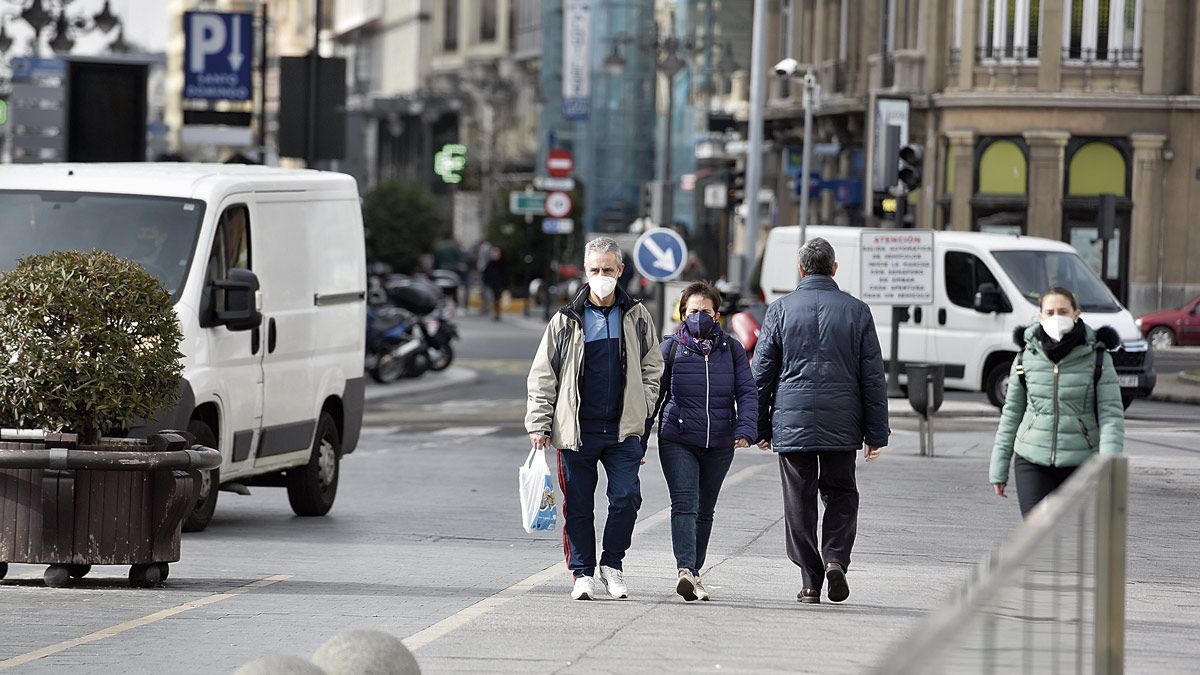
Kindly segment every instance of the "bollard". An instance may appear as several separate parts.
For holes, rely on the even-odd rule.
[[[365,673],[380,675],[419,675],[420,667],[410,650],[397,637],[379,631],[357,630],[339,634],[320,646],[312,657],[312,661],[329,675],[351,675]]]
[[[302,658],[294,656],[273,655],[257,659],[244,665],[236,671],[234,675],[327,675],[326,671]]]
[[[908,389],[908,396],[910,404],[920,417],[919,431],[921,456],[934,456],[933,437],[933,416],[943,403],[944,383],[944,364],[916,363],[907,365]]]

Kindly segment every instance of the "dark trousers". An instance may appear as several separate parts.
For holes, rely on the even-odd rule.
[[[720,490],[734,457],[734,448],[705,448],[659,439],[660,458],[671,499],[672,545],[678,568],[689,570],[697,575],[704,564],[713,522],[715,507]]]
[[[855,477],[855,462],[857,453],[850,451],[798,452],[779,453],[785,508],[785,524],[788,557],[801,569],[804,588],[821,590],[824,580],[824,565],[836,561],[848,570],[856,533],[859,498]],[[817,539],[818,508],[816,501],[818,492],[825,507],[820,544]]]
[[[1024,518],[1030,511],[1047,496],[1064,483],[1078,467],[1066,467],[1044,466],[1030,462],[1017,454],[1015,458],[1015,482],[1020,510]]]
[[[590,434],[584,433],[580,450],[559,450],[559,479],[564,498],[562,509],[564,520],[564,551],[568,566],[575,577],[593,576],[596,568],[596,540],[594,524],[594,496],[598,481],[598,463],[603,465],[608,480],[607,493],[609,508],[602,541],[603,551],[599,564],[622,570],[622,560],[630,545],[638,510],[642,502],[638,472],[644,452],[637,436],[618,443],[616,434]]]

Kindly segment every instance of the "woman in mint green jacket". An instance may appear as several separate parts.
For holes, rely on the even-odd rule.
[[[1115,342],[1115,331],[1106,327],[1097,332],[1084,324],[1074,295],[1064,288],[1052,288],[1041,296],[1040,323],[1025,330],[1023,356],[1015,360],[991,459],[990,480],[997,495],[1005,498],[1014,452],[1017,495],[1023,517],[1094,453],[1121,454],[1124,440],[1123,406],[1115,368],[1105,342]]]

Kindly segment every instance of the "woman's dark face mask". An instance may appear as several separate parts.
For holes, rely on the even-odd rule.
[[[695,312],[685,317],[685,323],[691,334],[697,337],[707,337],[717,322],[708,314],[704,312]]]

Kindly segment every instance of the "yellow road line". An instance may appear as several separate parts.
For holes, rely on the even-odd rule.
[[[410,650],[414,651],[433,642],[489,612],[528,592],[534,588],[564,574],[563,562],[556,563],[450,616],[443,619],[404,639],[403,642]],[[671,509],[668,507],[638,521],[635,527],[635,533],[640,533],[669,519]],[[723,488],[742,482],[767,464],[758,464],[744,468],[723,482]]]
[[[222,601],[289,579],[292,575],[273,575],[230,590],[180,604],[176,606],[100,630],[84,636],[68,640],[17,656],[0,661],[0,670],[12,668],[55,654],[60,653],[74,647],[99,641],[179,614],[194,609]]]

